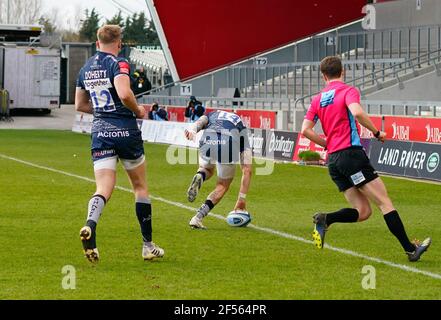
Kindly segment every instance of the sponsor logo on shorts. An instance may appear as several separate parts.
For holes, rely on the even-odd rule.
[[[130,132],[128,131],[114,131],[110,132],[104,131],[102,131],[97,134],[98,138],[123,138],[130,137]]]
[[[108,155],[113,156],[115,155],[115,150],[99,150],[101,151],[97,151],[93,152],[93,157],[97,158],[101,157],[110,156]]]
[[[366,179],[362,171],[359,172],[351,176],[351,178],[355,186],[356,186],[366,181]]]

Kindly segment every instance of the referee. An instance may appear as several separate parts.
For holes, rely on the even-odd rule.
[[[362,146],[357,126],[357,121],[366,128],[372,132],[379,141],[384,142],[387,134],[377,129],[360,105],[360,95],[356,88],[346,85],[343,81],[343,69],[340,57],[332,56],[323,59],[320,68],[327,85],[323,91],[313,99],[304,121],[302,129],[302,134],[315,143],[327,149],[329,154],[329,172],[332,179],[347,200],[351,204],[351,208],[345,208],[333,213],[316,213],[313,218],[315,226],[313,233],[314,242],[319,249],[323,248],[326,230],[334,223],[353,223],[365,221],[372,215],[370,200],[382,211],[386,223],[391,233],[397,238],[411,262],[418,261],[431,244],[431,238],[427,238],[421,243],[416,240],[413,244],[409,239],[399,215],[388,195],[385,185],[371,164]],[[313,129],[318,120],[320,120],[326,139],[321,138]]]

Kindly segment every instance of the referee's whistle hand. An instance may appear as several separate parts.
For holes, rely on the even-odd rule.
[[[380,132],[380,135],[378,137],[378,141],[382,142],[383,144],[386,140],[387,134],[386,132]]]

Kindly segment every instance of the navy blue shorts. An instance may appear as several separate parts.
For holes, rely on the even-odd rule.
[[[115,157],[125,160],[136,160],[140,158],[144,155],[144,147],[142,138],[142,134],[140,130],[122,130],[120,131],[103,131],[92,133],[92,157],[94,162],[105,159]]]

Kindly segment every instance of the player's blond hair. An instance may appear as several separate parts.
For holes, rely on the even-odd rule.
[[[97,32],[97,37],[99,42],[105,45],[115,43],[121,40],[122,38],[122,28],[118,25],[104,25],[104,26],[100,28]]]

